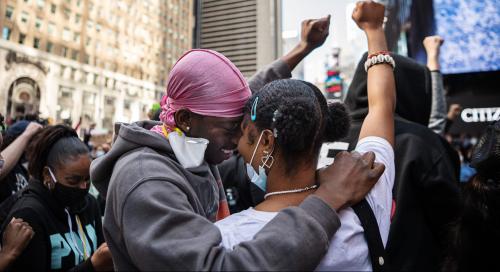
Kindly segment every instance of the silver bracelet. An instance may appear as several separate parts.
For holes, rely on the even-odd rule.
[[[395,69],[395,62],[391,55],[385,54],[377,54],[377,55],[370,57],[372,58],[367,58],[367,59],[364,64],[365,69],[366,73],[368,69],[374,65],[385,63],[386,63],[390,65]]]

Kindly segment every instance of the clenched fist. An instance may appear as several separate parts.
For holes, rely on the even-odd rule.
[[[365,31],[381,29],[383,24],[384,18],[384,13],[385,9],[384,5],[369,0],[369,1],[358,1],[352,15],[352,19],[355,21],[359,28]]]

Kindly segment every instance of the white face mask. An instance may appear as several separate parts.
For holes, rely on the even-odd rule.
[[[273,163],[273,160],[268,166],[268,160],[273,157],[269,156],[264,159],[263,157],[262,163],[259,167],[259,173],[256,172],[251,164],[252,164],[254,158],[259,145],[261,140],[263,136],[264,131],[262,131],[258,141],[252,155],[251,159],[249,163],[246,163],[247,173],[248,176],[251,182],[253,183],[263,191],[266,192],[267,184],[267,174],[266,174],[264,166],[271,167]],[[272,151],[269,153],[272,154]]]
[[[177,159],[181,165],[185,168],[192,168],[200,166],[203,162],[205,154],[205,152],[209,142],[208,140],[202,138],[198,138],[186,137],[183,133],[173,132],[168,134],[168,139],[174,153]]]

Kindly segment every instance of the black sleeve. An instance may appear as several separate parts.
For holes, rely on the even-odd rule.
[[[50,270],[50,263],[49,261],[51,257],[49,256],[50,250],[48,242],[48,236],[35,211],[28,209],[21,209],[12,213],[8,218],[9,223],[13,216],[14,217],[23,219],[26,222],[31,226],[35,234],[27,246],[19,257],[14,262],[10,267],[12,271],[46,271]]]

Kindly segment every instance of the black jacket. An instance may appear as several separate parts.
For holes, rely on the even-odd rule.
[[[90,257],[85,261],[76,248],[73,239],[79,246],[81,253],[83,249],[75,217],[71,215],[73,238],[70,234],[67,214],[64,210],[55,200],[48,189],[38,181],[30,181],[29,185],[21,192],[21,196],[12,207],[2,230],[2,236],[6,223],[10,222],[12,217],[20,218],[29,223],[35,234],[23,252],[10,267],[13,271],[47,271],[51,270],[62,271],[72,270],[77,271],[95,271],[90,261]],[[104,242],[100,210],[94,197],[87,193],[86,200],[86,207],[78,214],[84,231],[89,257]]]
[[[396,62],[395,76],[397,99],[395,126],[395,159],[396,173],[393,194],[396,209],[392,222],[386,248],[389,268],[398,271],[434,271],[439,269],[443,258],[445,243],[444,239],[447,225],[456,218],[460,210],[460,195],[458,186],[459,166],[458,155],[444,139],[427,128],[431,107],[431,79],[429,70],[411,59],[393,54]],[[364,69],[365,54],[358,65],[345,102],[351,114],[352,124],[349,136],[344,140],[350,143],[349,149],[353,150],[357,142],[362,123],[368,112],[367,85],[367,75]]]

